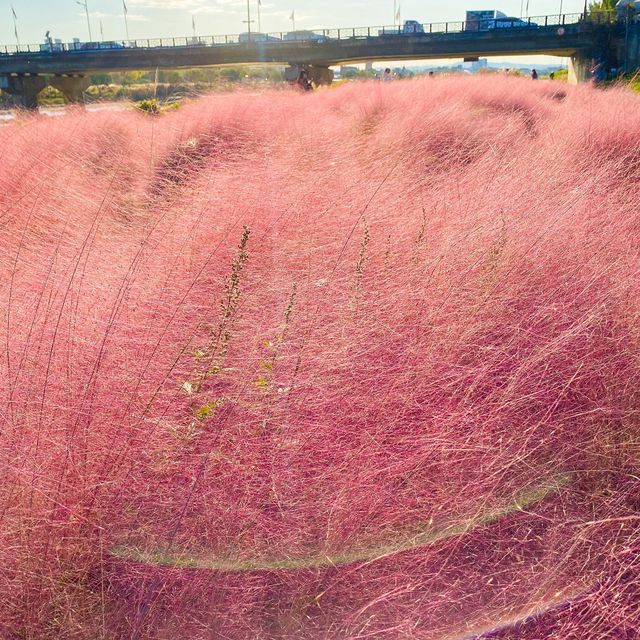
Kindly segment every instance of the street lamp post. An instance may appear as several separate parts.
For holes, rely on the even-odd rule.
[[[247,0],[247,19],[248,20],[242,21],[247,24],[248,40],[250,43],[252,38],[251,33],[251,25],[253,21],[251,19],[251,9],[250,4],[251,0]]]
[[[125,0],[123,0],[123,13],[125,25],[125,29],[127,41],[129,41],[130,40],[128,23],[128,8],[126,4]]]
[[[88,4],[87,0],[76,0],[76,3],[81,6],[85,9],[87,23],[89,36],[89,41],[91,42],[93,40],[92,37],[89,12],[88,8]]]
[[[14,32],[18,49],[19,51],[20,47],[20,41],[18,32],[17,19],[17,15],[14,7],[12,3],[11,8],[13,18],[14,28]]]
[[[629,72],[629,61],[630,57],[629,46],[630,29],[630,25],[632,18],[632,12],[633,8],[631,4],[626,6],[625,29],[625,47],[624,49],[625,53],[623,69],[625,74]]]

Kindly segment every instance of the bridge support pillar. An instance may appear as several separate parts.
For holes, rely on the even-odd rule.
[[[49,84],[64,94],[65,97],[72,103],[84,103],[84,91],[88,88],[89,84],[88,79],[82,76],[54,76],[49,79]]]
[[[592,70],[594,66],[593,60],[586,56],[577,54],[569,59],[568,76],[568,83],[575,85],[581,83],[590,81],[592,78]]]
[[[570,84],[577,84],[585,82],[590,82],[601,83],[606,80],[611,66],[609,58],[608,52],[603,52],[597,57],[591,55],[581,54],[577,54],[570,58],[568,73],[568,80]]]
[[[329,67],[319,66],[310,66],[307,68],[309,75],[309,77],[312,83],[317,86],[330,86],[334,77],[334,72]]]
[[[312,65],[303,65],[291,64],[285,71],[285,79],[292,83],[297,83],[301,73],[305,71],[311,83],[316,86],[330,85],[332,82],[334,77],[334,73],[328,66]]]
[[[626,44],[624,58],[624,68],[627,73],[632,73],[640,69],[640,20],[627,25],[627,31],[625,39]]]
[[[13,96],[21,107],[28,109],[37,109],[38,105],[38,95],[47,84],[46,79],[41,75],[6,75],[0,77],[0,89]]]

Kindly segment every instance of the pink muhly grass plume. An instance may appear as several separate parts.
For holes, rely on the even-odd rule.
[[[0,397],[2,476],[0,484],[0,635],[4,638],[303,638],[385,638],[439,640],[471,638],[635,638],[640,632],[637,553],[640,528],[638,425],[640,374],[638,97],[619,89],[605,91],[499,77],[430,79],[390,84],[356,83],[310,96],[289,92],[213,95],[157,118],[133,112],[72,113],[62,118],[30,117],[0,129]]]

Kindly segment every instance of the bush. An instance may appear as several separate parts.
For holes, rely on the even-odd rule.
[[[555,70],[553,79],[554,81],[563,82],[568,82],[568,70],[566,69],[560,69],[556,71]]]
[[[102,85],[94,85],[89,87],[85,92],[86,98],[90,100],[116,100],[123,97],[123,89],[120,85],[108,84]]]
[[[159,115],[161,111],[161,106],[158,100],[154,98],[155,99],[145,99],[140,101],[135,104],[135,107],[139,110],[150,115]]]
[[[39,103],[45,105],[62,105],[67,103],[67,100],[63,93],[51,86],[46,86],[40,93],[38,97]]]

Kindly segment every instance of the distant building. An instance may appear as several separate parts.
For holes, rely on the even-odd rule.
[[[480,59],[476,61],[468,62],[463,63],[463,70],[468,71],[472,73],[476,73],[481,70],[488,68],[488,61],[485,57],[484,59]]]

